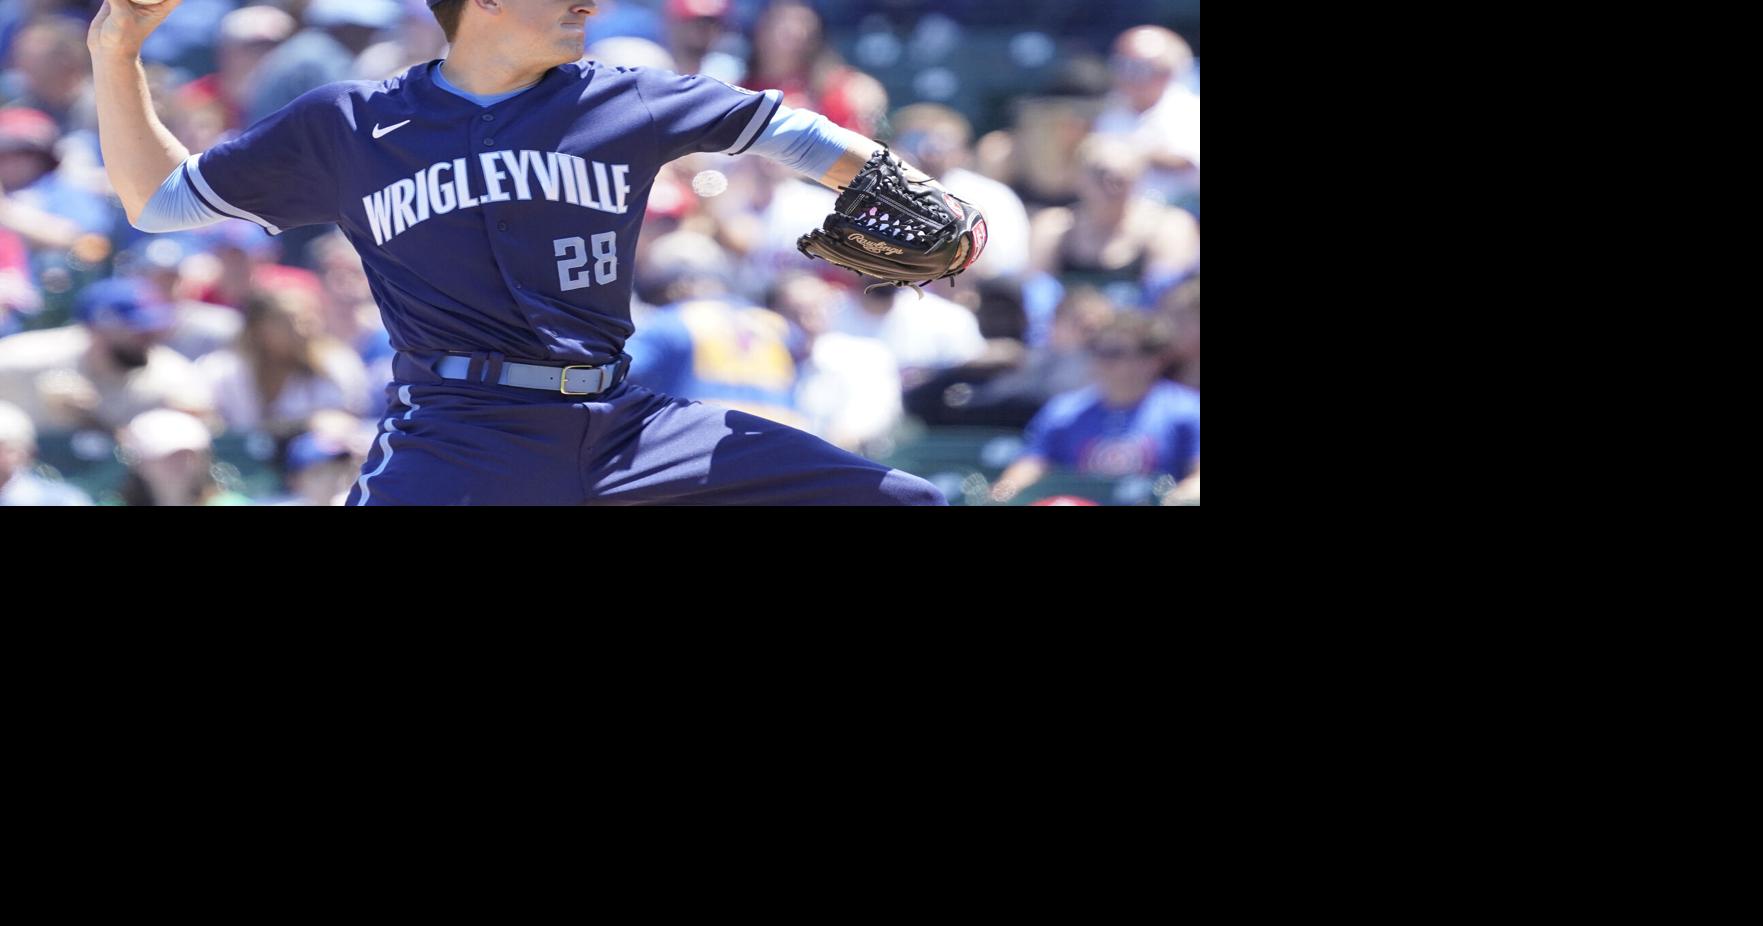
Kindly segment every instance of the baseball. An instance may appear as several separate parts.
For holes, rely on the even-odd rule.
[[[700,196],[706,198],[714,197],[722,193],[727,189],[728,181],[726,177],[722,172],[715,170],[705,170],[695,175],[691,181],[692,189]]]

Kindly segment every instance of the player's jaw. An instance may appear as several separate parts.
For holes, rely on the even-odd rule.
[[[597,2],[572,2],[566,4],[566,13],[560,24],[567,29],[579,32],[585,31],[585,25],[588,18],[597,13]]]
[[[580,36],[585,33],[587,19],[596,13],[596,2],[568,2],[563,4],[564,9],[562,15],[557,24],[565,32]]]
[[[559,56],[565,63],[579,59],[585,54],[584,41],[587,19],[596,13],[596,4],[589,2],[571,2],[563,4],[564,9],[553,33],[554,37],[553,45]]]
[[[583,44],[587,19],[596,13],[596,3],[579,0],[525,0],[529,14],[525,19],[536,41],[548,49],[567,56],[566,60],[577,60],[584,52]],[[505,2],[519,2],[519,0],[505,0]]]
[[[589,0],[488,0],[494,8],[496,27],[495,44],[534,65],[548,67],[581,59],[584,53],[584,33],[587,19],[596,13],[596,3]]]

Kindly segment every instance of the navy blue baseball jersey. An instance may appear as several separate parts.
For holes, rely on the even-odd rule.
[[[553,68],[533,87],[485,108],[436,85],[437,62],[428,62],[388,81],[333,84],[314,90],[234,139],[192,158],[184,166],[189,183],[212,210],[266,226],[271,231],[335,221],[359,251],[394,347],[402,351],[497,351],[511,358],[583,364],[614,360],[633,329],[629,313],[635,246],[652,183],[663,164],[692,152],[742,153],[778,111],[779,95],[751,93],[703,76],[602,65],[584,60]]]

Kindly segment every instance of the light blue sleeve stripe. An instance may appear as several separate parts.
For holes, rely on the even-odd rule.
[[[836,125],[823,116],[807,110],[797,110],[780,104],[776,114],[747,151],[770,159],[814,179],[819,179],[842,157],[848,148],[864,148],[869,143],[862,135]]]
[[[761,129],[767,126],[773,118],[782,108],[782,92],[772,88],[761,94],[762,102],[737,140],[722,153],[737,154],[745,153]]]
[[[203,202],[187,180],[184,167],[181,163],[159,186],[136,220],[131,223],[136,229],[153,234],[197,228],[221,222],[231,217],[215,211]]]

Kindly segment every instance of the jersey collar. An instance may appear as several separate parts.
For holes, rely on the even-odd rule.
[[[558,81],[580,76],[581,61],[563,64],[546,71],[539,81],[508,97],[486,106],[468,98],[459,95],[441,86],[437,79],[443,59],[438,58],[418,67],[413,84],[420,89],[424,101],[438,108],[452,107],[467,112],[474,112],[521,108],[523,100],[538,100],[548,96],[543,91]]]

